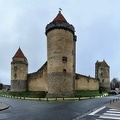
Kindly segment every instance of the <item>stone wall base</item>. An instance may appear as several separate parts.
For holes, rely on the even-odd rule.
[[[47,93],[46,98],[60,98],[67,97],[65,98],[69,97],[67,98],[74,97],[74,94],[68,93]]]

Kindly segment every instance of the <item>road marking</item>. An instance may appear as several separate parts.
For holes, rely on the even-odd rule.
[[[107,119],[112,120],[110,119],[115,120],[120,120],[120,110],[116,109],[109,109],[109,110],[102,114],[99,118],[102,119]]]
[[[120,117],[118,117],[106,116],[103,115],[98,118],[102,118],[113,119],[120,120]]]
[[[118,113],[116,114],[120,113],[120,112],[114,111],[105,111],[108,113]]]
[[[110,109],[108,110],[116,111],[120,111],[120,110],[116,109]]]
[[[104,115],[111,116],[109,115],[114,116],[120,116],[120,114],[113,114],[106,113],[102,114]]]
[[[104,106],[100,108],[89,114],[89,115],[93,115],[105,108],[107,107],[105,106]]]
[[[95,119],[98,120],[104,120],[102,119]]]

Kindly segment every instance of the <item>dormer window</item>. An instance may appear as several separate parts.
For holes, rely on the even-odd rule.
[[[64,56],[62,59],[63,63],[66,63],[67,61],[67,57]]]

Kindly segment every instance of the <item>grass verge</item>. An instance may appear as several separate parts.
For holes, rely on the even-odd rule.
[[[76,90],[75,93],[75,97],[90,97],[101,96],[103,94],[100,94],[98,90]]]

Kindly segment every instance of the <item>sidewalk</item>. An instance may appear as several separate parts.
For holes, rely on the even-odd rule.
[[[106,107],[116,109],[120,109],[120,99],[119,101],[115,101],[113,104],[113,101],[110,105],[110,103],[106,104]]]
[[[9,106],[3,103],[0,103],[0,111],[4,110],[8,108],[9,108]]]

